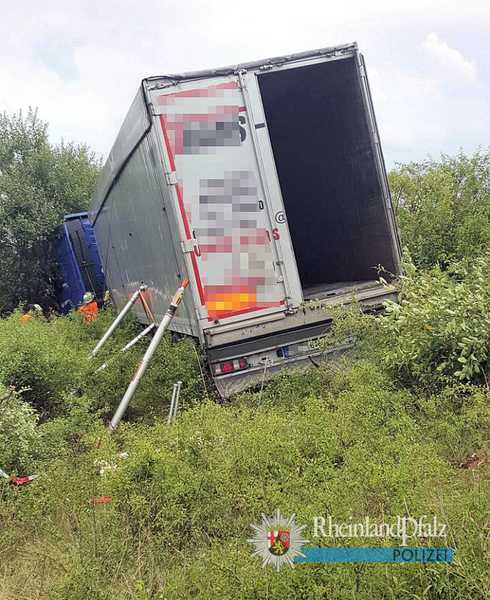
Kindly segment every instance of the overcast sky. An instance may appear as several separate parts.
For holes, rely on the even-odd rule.
[[[490,145],[490,1],[391,1],[330,2],[251,0],[247,2],[180,0],[53,0],[16,2],[1,0],[0,43],[0,111],[12,112],[29,106],[38,107],[40,116],[49,122],[52,141],[63,139],[87,142],[94,150],[106,157],[140,81],[145,76],[221,66],[277,55],[355,41],[365,55],[384,152],[389,167],[396,161],[415,160],[463,149],[469,151]]]

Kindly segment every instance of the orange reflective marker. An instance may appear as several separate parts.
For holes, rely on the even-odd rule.
[[[107,504],[111,502],[112,502],[112,496],[101,496],[93,498],[93,503],[94,505],[101,504]]]

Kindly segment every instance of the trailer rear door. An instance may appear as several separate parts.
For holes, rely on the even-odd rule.
[[[239,319],[246,315],[267,314],[285,310],[289,295],[277,244],[280,233],[277,226],[273,224],[259,168],[243,94],[238,76],[227,76],[186,82],[151,91],[151,100],[156,113],[167,181],[173,188],[174,208],[189,272],[193,279],[193,291],[203,327]]]

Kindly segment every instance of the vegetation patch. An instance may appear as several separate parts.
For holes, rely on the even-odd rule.
[[[283,372],[261,389],[244,392],[226,404],[218,403],[198,348],[191,340],[163,340],[120,427],[110,436],[105,428],[141,357],[145,340],[123,354],[117,352],[140,328],[129,319],[94,359],[89,354],[114,317],[110,308],[103,309],[96,321],[87,325],[76,313],[63,318],[48,310],[26,322],[20,319],[19,302],[28,301],[50,306],[55,285],[44,248],[65,210],[85,207],[98,165],[84,147],[48,145],[45,127],[32,112],[26,118],[0,119],[0,310],[4,316],[0,320],[0,466],[8,475],[38,474],[33,484],[17,487],[0,477],[0,600],[30,598],[57,600],[228,598],[322,598],[479,599],[490,598],[490,393],[488,385],[490,341],[490,255],[490,158],[484,153],[402,166],[390,175],[403,241],[406,246],[404,275],[398,282],[399,304],[389,303],[383,316],[364,315],[356,304],[335,312],[333,328],[322,344],[329,347],[347,338],[356,341],[352,351],[331,363],[306,370]],[[433,515],[449,526],[445,544],[456,550],[453,564],[415,565],[306,565],[293,569],[263,569],[246,540],[252,536],[251,524],[278,509],[288,515],[295,512],[312,544],[394,545],[393,540],[312,539],[312,517],[330,515],[339,521]],[[172,385],[182,380],[181,408],[174,426],[166,424]],[[422,545],[439,545],[441,540],[423,539]]]

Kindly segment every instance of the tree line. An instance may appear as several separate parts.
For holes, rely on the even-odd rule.
[[[102,160],[85,144],[67,143],[51,144],[48,133],[48,123],[39,118],[37,110],[30,109],[25,115],[20,111],[14,115],[0,114],[0,314],[8,313],[22,303],[38,303],[45,308],[56,307],[56,291],[60,281],[55,259],[53,242],[64,214],[86,210],[89,206]],[[471,155],[442,156],[437,160],[429,159],[397,166],[389,175],[392,197],[404,249],[416,266],[423,268],[438,266],[445,270],[455,261],[481,254],[490,244],[490,150],[481,150]]]
[[[0,313],[8,313],[22,303],[37,303],[46,308],[56,306],[56,289],[60,282],[55,260],[53,242],[58,226],[62,223],[64,214],[87,210],[102,161],[85,144],[67,143],[51,144],[48,134],[48,124],[39,118],[36,110],[30,109],[25,116],[21,111],[13,115],[0,114]]]

